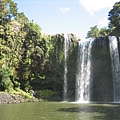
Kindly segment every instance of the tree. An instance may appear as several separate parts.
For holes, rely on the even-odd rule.
[[[109,28],[118,27],[116,26],[120,25],[120,1],[118,2],[116,2],[113,7],[113,9],[111,9],[108,15],[109,16],[108,20],[110,20],[109,27]]]
[[[108,35],[109,33],[109,28],[108,30],[105,26],[104,28],[100,28],[99,32],[99,36],[102,37],[104,37]]]
[[[120,36],[120,1],[118,2],[116,2],[113,7],[110,11],[108,15],[108,17],[109,15],[108,20],[110,20],[108,27],[109,27],[109,32],[110,34],[108,35]]]
[[[19,12],[15,18],[15,21],[16,19],[19,23],[24,24],[29,22],[28,18],[25,16],[24,12],[21,12],[20,14]]]
[[[4,91],[5,90],[9,90],[13,88],[13,84],[11,80],[10,81],[10,76],[11,74],[9,69],[8,69],[2,68],[4,69],[0,69],[0,90]]]
[[[6,21],[10,21],[12,17],[14,18],[17,14],[17,4],[11,0],[0,0],[0,22],[1,24],[5,22]]]
[[[4,23],[3,22],[3,20],[8,13],[7,5],[6,7],[7,1],[5,0],[0,0],[0,24]]]
[[[17,3],[15,3],[11,0],[8,0],[9,4],[8,10],[9,8],[9,14],[11,17],[15,17],[17,14]]]
[[[97,25],[93,26],[95,27],[90,27],[90,29],[92,30],[88,31],[87,36],[87,38],[91,38],[89,37],[94,38],[99,37],[99,28],[98,30]]]
[[[27,22],[26,24],[25,22],[23,29],[24,35],[24,39],[23,43],[22,48],[21,60],[19,62],[19,66],[17,72],[19,80],[18,81],[20,84],[20,88],[24,90],[26,90],[30,89],[30,82],[33,80],[38,79],[40,72],[42,61],[41,56],[44,56],[44,49],[45,49],[42,43],[41,36],[41,29],[38,24],[34,24],[32,21],[31,23]]]

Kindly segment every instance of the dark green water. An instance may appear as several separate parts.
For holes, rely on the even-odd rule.
[[[0,120],[120,120],[120,105],[118,104],[75,104],[69,103],[51,102],[41,102],[37,103],[31,103],[13,104],[1,104],[0,107]]]

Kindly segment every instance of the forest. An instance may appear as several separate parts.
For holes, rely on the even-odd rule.
[[[63,91],[64,73],[64,34],[48,35],[42,32],[42,28],[32,20],[29,20],[23,12],[20,13],[17,8],[17,4],[12,0],[0,0],[0,91],[15,93],[21,93],[25,92],[26,94],[33,95],[39,99],[52,100],[62,100]],[[120,25],[120,1],[114,4],[112,11],[111,9],[108,14],[108,20],[110,21],[107,28],[98,29],[97,26],[91,27],[87,34],[87,38],[93,37],[91,38],[103,37],[111,35],[118,36],[119,38],[120,32],[119,33]],[[77,47],[78,40],[74,34],[70,33],[69,35],[74,44],[71,48],[70,54],[68,59],[72,59],[68,66],[68,68],[70,65],[72,69],[70,70],[71,74],[75,74],[75,68],[77,52]],[[69,91],[70,95],[74,94],[74,91],[72,91],[72,80],[71,82],[71,91]]]

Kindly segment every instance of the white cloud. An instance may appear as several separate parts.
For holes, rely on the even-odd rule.
[[[119,1],[120,0],[108,0],[110,1],[106,0],[79,0],[81,5],[92,15],[94,15],[94,13],[102,9],[107,8],[112,8],[112,7],[115,3]]]
[[[63,8],[64,7],[60,8],[60,9],[62,13],[63,14],[64,14],[70,11],[72,9],[67,7]]]
[[[99,20],[98,21],[100,27],[104,27],[108,26],[109,20],[105,17]]]

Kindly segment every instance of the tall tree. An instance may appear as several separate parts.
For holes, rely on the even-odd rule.
[[[120,1],[118,2],[116,2],[113,7],[113,9],[111,9],[108,15],[109,16],[108,20],[110,20],[109,26],[110,28],[114,27],[118,27],[116,26],[120,25]]]
[[[3,22],[4,17],[5,18],[9,11],[8,10],[7,5],[7,1],[5,0],[0,0],[0,24],[4,23]]]
[[[14,1],[10,0],[0,0],[0,22],[3,23],[5,22],[3,22],[4,20],[8,21],[15,17],[17,14],[17,5]]]

